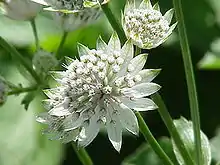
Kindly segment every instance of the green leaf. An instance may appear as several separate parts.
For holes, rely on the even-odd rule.
[[[25,111],[23,106],[20,104],[23,97],[23,95],[18,96],[10,96],[7,101],[5,105],[1,107],[0,116],[0,144],[1,148],[0,155],[0,164],[3,165],[59,165],[62,158],[63,149],[61,144],[57,141],[52,141],[48,140],[46,136],[42,135],[42,125],[35,121],[35,117],[39,112],[39,110],[43,111],[40,106],[40,99],[35,99],[29,106],[29,111]],[[10,74],[9,72],[6,78],[13,82],[18,81],[23,81],[16,71],[14,70]]]
[[[214,40],[210,45],[210,49],[200,61],[198,64],[198,67],[201,69],[220,69],[220,38],[218,38]]]
[[[154,152],[151,147],[147,144],[143,144],[130,156],[123,161],[122,165],[162,165],[162,164],[159,158]],[[165,137],[163,137],[158,141],[161,146],[174,163],[176,165],[178,165],[178,163],[173,152],[171,141],[169,138]]]
[[[211,52],[207,52],[203,58],[199,61],[198,66],[200,69],[205,69],[209,70],[216,69],[220,69],[220,57],[219,57],[215,54]]]
[[[26,94],[22,100],[21,103],[22,104],[24,105],[25,110],[28,110],[29,105],[33,100],[35,98],[36,92],[30,92]]]
[[[210,140],[211,148],[212,156],[213,160],[217,161],[215,162],[219,162],[218,164],[220,164],[220,156],[219,152],[220,154],[220,127],[216,132],[216,136],[214,137]]]
[[[188,151],[194,160],[196,159],[195,150],[195,144],[194,139],[193,126],[191,121],[187,121],[185,118],[181,117],[180,119],[176,120],[174,120],[174,123]],[[200,130],[201,134],[202,152],[202,158],[203,158],[202,162],[203,164],[201,165],[210,165],[211,161],[211,150],[208,139],[205,134],[201,131]],[[184,161],[182,157],[173,140],[172,141],[174,152],[178,161],[180,165],[185,165]]]

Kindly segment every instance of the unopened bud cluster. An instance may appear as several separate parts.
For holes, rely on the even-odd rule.
[[[33,67],[37,74],[43,76],[43,77],[49,74],[47,73],[52,69],[58,65],[58,61],[57,60],[53,54],[45,51],[43,50],[38,50],[34,55],[33,60],[32,58]]]
[[[131,4],[127,3],[124,14],[122,22],[123,22],[123,27],[128,38],[131,38],[134,44],[141,48],[146,49],[151,49],[156,47],[166,41],[166,40],[172,32],[176,25],[176,23],[171,26],[172,27],[169,26],[173,16],[173,11],[172,9],[166,12],[164,16],[161,14],[158,3],[157,5],[156,3],[152,8],[150,0],[143,0],[139,7],[138,8],[134,8],[135,4]]]
[[[139,40],[141,40],[141,42],[148,43],[151,45],[155,45],[159,42],[166,37],[166,35],[169,29],[169,25],[168,21],[164,19],[164,18],[160,12],[156,10],[155,10],[135,9],[134,10],[128,11],[125,16],[125,26],[126,30],[130,33],[130,35],[135,37],[138,33]]]

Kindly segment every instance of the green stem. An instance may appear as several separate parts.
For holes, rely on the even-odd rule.
[[[34,19],[30,20],[30,21],[33,31],[33,33],[35,38],[36,50],[39,50],[40,46],[39,44],[39,40],[37,31],[35,19]]]
[[[119,36],[122,43],[125,43],[127,39],[124,31],[120,23],[116,18],[112,12],[110,8],[108,3],[104,3],[106,4],[101,5],[102,9],[106,16],[113,29],[116,31]]]
[[[27,92],[30,92],[38,89],[38,88],[37,84],[36,86],[34,86],[23,88],[16,88],[8,92],[8,95],[16,95]]]
[[[164,165],[173,165],[172,161],[170,159],[163,150],[160,146],[156,140],[153,136],[149,129],[144,120],[139,112],[137,112],[135,113],[138,119],[139,123],[140,129],[146,141],[148,141],[150,145],[154,151],[159,157],[162,161]]]
[[[155,138],[153,136],[149,129],[144,120],[140,114],[141,113],[136,112],[136,115],[138,119],[140,128],[141,131],[146,140],[148,141],[152,148],[155,152],[161,159],[165,165],[173,165],[172,161],[170,159],[163,150],[157,142]],[[115,17],[108,5],[108,3],[102,5],[102,9],[111,25],[115,31],[116,31],[119,36],[120,39],[122,43],[125,43],[127,39],[124,31],[121,25],[117,19]],[[136,49],[136,52],[139,52],[140,48]]]
[[[41,84],[41,80],[38,76],[36,72],[33,70],[32,65],[32,64],[27,61],[26,60],[15,48],[8,43],[0,36],[0,45],[11,54],[13,59],[16,61],[20,61],[20,62],[27,70],[32,76],[36,81],[39,84]]]
[[[73,148],[75,151],[75,152],[77,155],[79,159],[83,165],[93,165],[93,163],[90,157],[87,152],[84,148],[78,148],[75,143],[72,143]]]
[[[137,46],[135,46],[135,56],[136,56],[140,54],[141,54],[141,48],[140,48]]]
[[[201,145],[200,126],[200,122],[199,107],[198,103],[196,87],[194,75],[192,62],[191,58],[191,54],[188,42],[186,30],[185,26],[183,13],[181,5],[181,0],[173,0],[174,7],[176,12],[176,18],[179,24],[178,25],[178,29],[182,54],[182,59],[183,57],[185,71],[188,89],[188,92],[190,104],[191,118],[192,118],[194,135],[195,141],[196,161],[196,164],[201,165],[202,163],[202,152]]]
[[[62,57],[61,52],[62,49],[67,37],[69,33],[65,31],[64,31],[60,42],[59,46],[55,55],[57,58],[58,59],[60,59]]]
[[[192,159],[183,142],[177,130],[169,113],[159,93],[155,93],[155,94],[151,96],[151,97],[156,104],[157,104],[159,108],[158,109],[159,113],[167,128],[178,149],[180,152],[184,160],[186,165],[193,165],[195,164]]]

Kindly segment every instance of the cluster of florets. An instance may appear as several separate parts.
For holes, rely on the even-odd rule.
[[[141,54],[133,58],[133,46],[130,40],[121,48],[117,34],[113,34],[108,44],[99,38],[97,42],[97,50],[91,50],[82,45],[78,45],[80,60],[67,58],[67,65],[64,65],[67,70],[62,72],[54,72],[53,76],[60,85],[57,88],[45,90],[45,94],[50,98],[44,101],[49,112],[38,116],[38,121],[49,125],[47,133],[54,135],[58,139],[64,142],[75,141],[81,146],[87,146],[97,135],[101,126],[105,126],[107,128],[108,136],[116,150],[120,150],[122,139],[122,128],[125,128],[137,136],[139,129],[137,119],[133,111],[141,111],[152,110],[158,108],[150,98],[143,98],[159,90],[160,86],[150,82],[154,77],[158,74],[159,70],[143,69],[147,58],[147,54]]]
[[[125,29],[126,27],[128,33],[135,38],[136,35],[139,34],[139,38],[138,39],[145,43],[150,43],[153,45],[155,45],[163,39],[166,35],[169,29],[169,24],[167,20],[165,20],[161,13],[159,11],[153,10],[137,9],[133,9],[135,10],[128,11],[125,16]]]
[[[79,10],[84,9],[83,0],[45,0],[49,2],[47,3],[52,3],[50,4],[58,9],[74,10]]]
[[[143,1],[138,8],[134,8],[135,4],[131,4],[127,3],[124,14],[122,22],[123,22],[123,27],[127,36],[127,37],[132,39],[133,43],[141,48],[148,49],[154,48],[165,42],[168,37],[172,32],[173,29],[175,28],[176,24],[172,25],[171,27],[169,26],[171,22],[173,15],[173,11],[172,9],[166,12],[167,13],[163,16],[160,11],[158,3],[152,7],[150,1],[151,0],[143,0]]]
[[[73,13],[77,12],[86,8],[94,7],[99,5],[99,1],[97,0],[39,0],[31,0],[37,3],[41,4],[45,6],[47,6],[46,10],[54,11],[58,11],[68,13]]]
[[[37,51],[34,55],[32,61],[33,67],[37,74],[44,77],[48,75],[48,72],[54,68],[58,65],[58,61],[53,54],[46,51],[40,49],[40,50]]]

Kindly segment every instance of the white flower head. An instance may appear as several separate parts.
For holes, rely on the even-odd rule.
[[[9,88],[6,82],[3,77],[0,76],[0,106],[4,104],[5,103],[7,99],[7,95]]]
[[[55,12],[52,13],[54,19],[57,23],[58,25],[63,31],[70,32],[77,29],[81,27],[89,24],[94,22],[94,21],[98,19],[101,14],[101,12],[100,8],[86,8],[84,9],[79,11],[75,13],[71,13]]]
[[[48,75],[49,71],[58,65],[58,61],[53,54],[52,54],[41,49],[37,51],[34,55],[32,61],[34,70],[35,70],[37,74],[44,77]]]
[[[30,20],[34,18],[40,12],[41,8],[41,6],[40,5],[30,1],[31,0],[0,0],[0,9],[3,13],[5,15],[12,19],[17,20]]]
[[[42,5],[46,6],[45,10],[53,11],[57,11],[67,13],[73,13],[77,12],[86,8],[90,8],[99,6],[99,0],[31,0]],[[101,3],[107,3],[106,0],[103,0],[105,1]]]
[[[173,15],[174,11],[175,10],[171,9],[166,12],[164,16],[161,14],[159,6],[157,2],[153,7],[151,4],[150,0],[143,0],[138,8],[133,1],[131,4],[129,2],[126,4],[124,13],[122,17],[122,20],[123,28],[128,38],[131,38],[132,42],[139,47],[145,49],[150,49],[154,48],[158,46],[167,40],[167,39],[171,34],[175,27],[176,27],[177,23],[174,23],[171,27],[170,25]]]
[[[67,141],[75,139],[79,145],[84,147],[91,143],[98,133],[102,125],[106,127],[109,139],[117,151],[120,151],[122,140],[122,132],[123,128],[136,135],[138,134],[139,130],[137,119],[133,111],[142,111],[153,110],[157,108],[154,102],[150,99],[145,97],[149,96],[159,90],[160,86],[151,82],[161,70],[155,69],[142,69],[144,66],[147,59],[147,54],[141,54],[133,58],[133,46],[130,39],[127,41],[122,48],[118,37],[116,33],[114,33],[107,45],[100,37],[97,41],[97,45],[96,50],[91,50],[85,46],[79,44],[78,49],[80,60],[76,59],[67,58],[65,68],[68,70],[60,72],[54,72],[52,75],[54,79],[61,85],[56,88],[46,90],[45,94],[50,98],[44,101],[48,111],[36,119],[40,122],[48,124],[49,128],[47,132],[59,132],[58,139]],[[66,140],[65,134],[70,132],[74,135],[72,139]],[[64,135],[61,138],[60,134]]]

